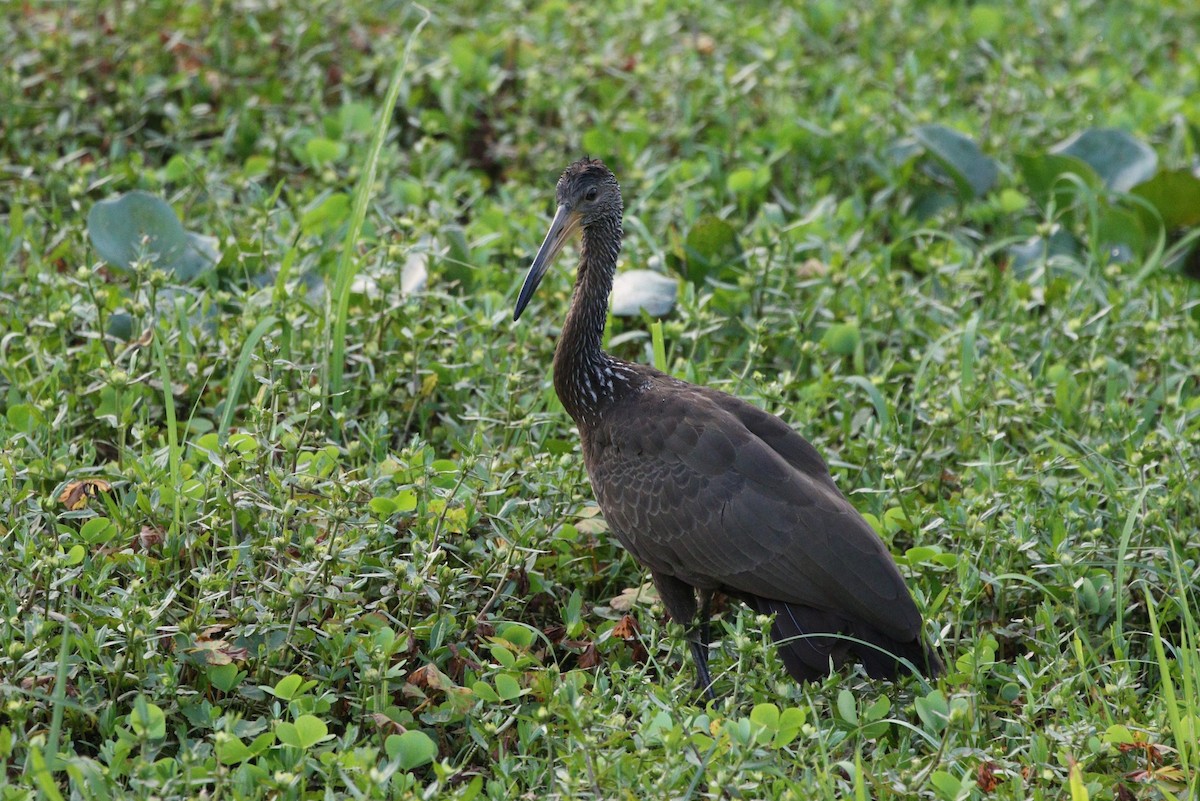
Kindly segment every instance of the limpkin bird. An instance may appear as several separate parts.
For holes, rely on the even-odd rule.
[[[585,464],[599,505],[615,537],[651,574],[669,616],[686,626],[695,624],[689,640],[697,672],[697,686],[713,697],[707,660],[710,599],[716,590],[741,599],[761,613],[774,615],[772,633],[787,671],[798,681],[817,680],[854,656],[874,678],[895,678],[905,660],[930,678],[944,668],[923,634],[921,616],[886,545],[834,484],[825,462],[813,446],[779,418],[733,396],[676,379],[650,367],[617,359],[601,349],[607,306],[622,240],[622,199],[616,178],[601,161],[585,158],[568,166],[556,185],[557,211],[520,291],[513,318],[518,320],[555,257],[576,232],[582,232],[582,243],[574,293],[552,362],[555,392],[579,428]]]

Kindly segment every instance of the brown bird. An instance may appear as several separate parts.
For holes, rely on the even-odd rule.
[[[650,367],[618,360],[601,349],[607,306],[622,240],[622,199],[616,178],[601,161],[585,158],[568,166],[557,183],[557,211],[518,296],[513,320],[518,320],[555,257],[577,231],[583,237],[573,297],[553,358],[554,389],[580,431],[585,464],[600,508],[617,539],[651,574],[670,617],[686,626],[700,620],[689,641],[697,670],[697,686],[713,696],[707,662],[709,605],[716,590],[741,599],[761,613],[775,615],[772,632],[787,670],[797,681],[816,680],[853,656],[874,678],[895,678],[905,660],[928,677],[937,676],[944,666],[923,635],[921,616],[885,544],[834,484],[825,462],[813,446],[780,419],[728,394],[683,382]]]

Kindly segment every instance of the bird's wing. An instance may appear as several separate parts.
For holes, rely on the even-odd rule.
[[[680,382],[656,381],[587,434],[584,453],[597,498],[611,526],[635,557],[646,565],[700,587],[722,587],[770,599],[828,610],[861,620],[898,639],[911,639],[920,631],[921,619],[892,557],[876,533],[835,486],[818,452],[783,421],[731,396]]]

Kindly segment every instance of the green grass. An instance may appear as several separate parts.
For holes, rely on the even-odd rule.
[[[706,3],[543,4],[478,11],[474,2],[419,8],[358,2],[216,6],[154,1],[97,12],[39,3],[4,5],[0,37],[0,253],[0,798],[663,798],[1188,799],[1200,791],[1200,620],[1197,449],[1200,438],[1200,287],[1178,271],[1192,240],[1173,235],[1120,263],[1102,243],[1109,199],[1083,183],[1050,199],[1030,190],[1016,161],[1088,127],[1122,128],[1152,146],[1164,167],[1195,168],[1200,132],[1200,17],[1189,3],[1039,3],[972,7],[903,0],[869,13],[842,3],[727,8]],[[937,685],[873,683],[854,671],[805,688],[787,681],[759,618],[731,606],[716,625],[718,702],[701,704],[679,635],[650,600],[633,605],[634,636],[612,600],[649,578],[604,532],[569,423],[547,380],[554,338],[569,296],[569,269],[554,272],[518,326],[509,322],[517,287],[548,223],[557,172],[584,152],[605,158],[621,179],[628,215],[622,268],[657,263],[679,274],[688,262],[687,236],[705,216],[726,221],[741,246],[707,281],[686,282],[659,336],[645,319],[613,319],[612,350],[738,395],[780,414],[813,441],[897,557],[950,669]],[[186,287],[150,260],[124,272],[104,266],[87,238],[86,215],[96,201],[137,188],[168,199],[188,230],[218,238],[220,263]],[[928,162],[893,159],[897,143],[931,122],[969,135],[1001,168],[986,196],[963,201]],[[1013,270],[1010,246],[1057,229],[1074,235],[1078,248]],[[112,484],[72,510],[59,495],[87,477]],[[401,292],[404,267],[429,269],[423,292]],[[392,86],[398,99],[383,141],[374,138]],[[128,315],[131,338],[109,335],[115,314]]]

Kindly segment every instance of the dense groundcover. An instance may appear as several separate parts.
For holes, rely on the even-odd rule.
[[[89,5],[5,3],[0,16],[0,688],[0,798],[657,798],[1186,799],[1200,788],[1199,568],[1200,304],[1194,229],[1200,222],[1200,14],[1188,2],[953,4],[899,0],[868,10],[827,0],[788,9],[769,3],[443,3],[428,11],[400,2],[145,2]],[[510,321],[517,287],[549,221],[557,173],[584,152],[604,159],[620,178],[627,206],[622,269],[656,269],[678,287],[668,314],[613,317],[608,334],[612,352],[730,392],[781,415],[825,453],[836,479],[895,554],[949,670],[939,682],[874,682],[851,669],[804,688],[787,681],[759,617],[733,603],[721,608],[712,660],[719,698],[709,704],[693,690],[680,628],[666,624],[641,568],[608,537],[582,468],[577,437],[548,380],[555,335],[570,297],[570,257],[550,275],[519,325]]]

